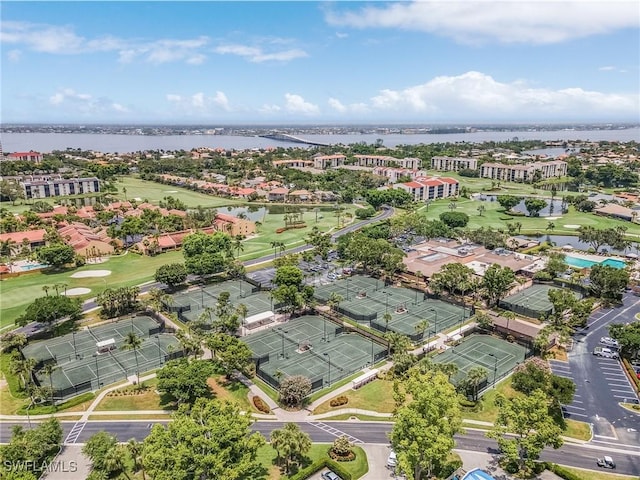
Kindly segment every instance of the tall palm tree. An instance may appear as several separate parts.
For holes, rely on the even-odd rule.
[[[125,475],[126,479],[130,479],[125,467],[124,461],[124,457],[126,452],[126,446],[122,445],[117,445],[109,450],[103,455],[102,464],[105,470],[110,473],[120,472]]]
[[[274,250],[274,259],[276,258],[277,254],[277,250],[279,246],[280,242],[276,241],[272,241],[270,244],[271,248],[275,249]]]
[[[134,473],[141,470],[142,474],[143,480],[146,480],[146,476],[142,459],[143,446],[142,442],[139,442],[132,438],[127,442],[126,447],[133,461]]]
[[[45,286],[42,286],[42,290],[44,291],[46,296],[48,297],[48,293],[51,288],[51,287],[47,285],[43,285]]]
[[[385,332],[388,331],[388,325],[392,318],[392,315],[388,312],[387,312],[383,315],[383,319],[385,323]]]
[[[244,251],[244,246],[242,243],[245,237],[242,235],[235,235],[233,239],[233,248],[236,250],[237,254],[236,256],[239,257],[241,252]]]
[[[451,381],[451,378],[458,373],[459,370],[457,365],[454,363],[446,363],[444,364],[439,364],[439,370],[446,375],[449,381]]]
[[[424,339],[425,332],[429,326],[429,324],[428,320],[424,319],[414,326],[417,333],[421,333],[421,338]]]
[[[248,307],[244,304],[238,304],[238,306],[236,308],[236,313],[243,318],[243,323],[246,319],[246,318],[248,311]]]
[[[482,367],[475,367],[470,369],[467,375],[467,380],[473,389],[473,397],[474,401],[477,401],[478,395],[478,387],[483,380],[487,379],[488,374],[486,369]]]
[[[344,301],[341,295],[334,291],[330,295],[327,302],[328,305],[334,313],[336,313],[335,312],[339,306],[340,302]]]
[[[52,406],[53,404],[53,395],[54,389],[52,381],[52,376],[53,372],[57,370],[57,365],[51,363],[47,363],[43,368],[41,372],[48,376],[49,381],[50,393],[50,402]]]
[[[137,350],[141,349],[142,344],[142,340],[135,332],[131,331],[132,332],[128,332],[124,340],[124,342],[121,348],[124,350],[132,350],[134,351],[136,366],[136,378],[139,385],[139,367],[137,354]]]

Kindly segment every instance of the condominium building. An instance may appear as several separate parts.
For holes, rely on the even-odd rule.
[[[452,197],[458,195],[459,191],[459,184],[458,180],[448,177],[433,177],[421,176],[410,182],[394,184],[392,188],[399,188],[404,190],[411,194],[415,201],[428,201],[436,199]]]
[[[65,179],[60,177],[56,178],[50,177],[42,177],[42,178],[30,180],[24,180],[20,182],[23,188],[26,199],[33,199],[85,194],[90,193],[95,193],[100,191],[100,183],[98,178],[94,177]]]
[[[27,161],[36,163],[40,163],[43,159],[43,155],[41,153],[33,151],[27,152],[17,152],[11,153],[5,156],[4,159],[10,161]]]
[[[277,168],[277,167],[294,168],[307,168],[314,167],[314,162],[315,161],[311,160],[291,159],[289,160],[277,160],[272,162],[272,165]]]
[[[329,155],[316,154],[312,156],[313,160],[313,167],[317,169],[337,168],[345,164],[346,156],[341,154]]]
[[[557,160],[546,162],[536,162],[523,165],[511,165],[499,163],[484,163],[480,168],[480,177],[505,181],[524,182],[530,181],[534,178],[536,171],[540,171],[540,179],[544,180],[549,178],[566,176],[567,172],[567,162]]]
[[[431,168],[440,171],[458,171],[464,169],[476,170],[478,165],[478,160],[475,158],[451,157],[441,156],[434,156],[431,160]]]
[[[375,167],[372,172],[375,175],[383,176],[389,179],[390,183],[397,183],[401,177],[408,177],[412,179],[412,180],[420,176],[425,176],[425,171],[407,169],[403,168],[389,167]]]
[[[401,159],[388,156],[362,155],[353,155],[356,161],[356,165],[363,167],[395,167],[413,170],[418,170],[421,166],[421,159],[417,158],[405,158]]]

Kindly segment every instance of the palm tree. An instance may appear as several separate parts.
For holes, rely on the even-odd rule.
[[[278,246],[280,254],[281,255],[286,250],[286,246],[284,242],[278,242]]]
[[[553,231],[555,228],[555,223],[553,222],[548,222],[546,229],[548,231]]]
[[[18,375],[22,381],[23,389],[27,390],[26,389],[30,381],[31,375],[36,363],[35,359],[31,358],[22,360],[18,357],[12,358],[11,367],[11,372]]]
[[[52,375],[54,371],[58,369],[57,365],[51,363],[47,363],[43,368],[41,372],[48,376],[49,380],[50,394],[50,402],[52,406],[53,404],[53,394],[54,390],[52,380]]]
[[[244,246],[242,243],[242,239],[243,241],[245,237],[242,235],[235,235],[233,239],[233,248],[235,249],[237,253],[237,257],[241,256],[240,255],[240,252],[244,251]]]
[[[451,381],[451,378],[458,373],[459,369],[457,365],[454,363],[446,363],[444,364],[439,364],[439,369],[442,373],[446,375],[448,379],[448,381]]]
[[[385,312],[384,316],[383,314],[383,319],[385,323],[385,332],[388,331],[388,325],[392,318],[392,316],[389,312]]]
[[[48,297],[48,292],[51,288],[51,287],[47,285],[43,285],[45,286],[42,286],[42,290],[44,291],[47,297]]]
[[[274,250],[274,259],[276,258],[277,254],[277,250],[279,246],[280,242],[276,241],[272,241],[270,245]]]
[[[271,435],[271,445],[276,450],[278,457],[285,460],[285,473],[289,473],[291,461],[306,454],[311,449],[311,440],[308,434],[302,431],[296,423],[286,423],[282,429],[274,430]]]
[[[133,461],[134,465],[134,473],[141,470],[142,474],[143,480],[146,480],[146,477],[144,467],[142,460],[142,446],[143,446],[142,442],[139,442],[132,438],[127,442],[126,447]]]
[[[139,367],[138,363],[137,350],[141,348],[142,344],[142,340],[135,332],[131,331],[132,332],[128,332],[124,340],[124,342],[121,348],[124,350],[133,350],[134,352],[136,364],[136,380],[139,385]]]
[[[479,216],[483,216],[484,210],[485,212],[485,206],[483,205],[481,205],[477,207],[477,209]]]
[[[236,313],[243,318],[243,323],[246,319],[246,318],[248,311],[248,307],[244,304],[239,304],[236,308]]]
[[[335,312],[339,306],[340,302],[342,302],[344,298],[341,295],[334,291],[330,295],[328,299],[327,303],[333,312],[335,313]]]
[[[414,326],[417,333],[421,333],[421,339],[424,339],[425,332],[429,326],[429,324],[428,320],[424,319]]]
[[[124,459],[124,455],[126,451],[127,447],[123,445],[117,445],[109,450],[103,455],[102,464],[105,470],[110,473],[115,472],[122,472],[128,480],[130,478],[125,468]]]
[[[488,374],[486,369],[482,367],[475,367],[470,369],[467,375],[467,380],[473,389],[473,397],[474,401],[477,401],[478,395],[478,387],[483,380],[487,379]]]

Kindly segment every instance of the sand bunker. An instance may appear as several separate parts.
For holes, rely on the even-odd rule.
[[[176,190],[165,190],[165,193],[178,193],[178,191]]]
[[[546,220],[557,220],[561,218],[562,217],[545,217]]]
[[[87,271],[84,271],[75,273],[71,275],[71,278],[81,278],[102,277],[107,276],[111,274],[111,270],[91,270]]]
[[[91,289],[87,288],[74,288],[66,290],[65,295],[68,296],[75,296],[87,294],[91,292]]]
[[[581,227],[580,225],[570,224],[564,225],[565,228],[573,229],[577,229]]]

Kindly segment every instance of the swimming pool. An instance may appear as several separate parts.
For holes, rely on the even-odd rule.
[[[25,264],[27,263],[23,264],[17,264],[16,267],[20,267],[20,271],[29,271],[39,269],[47,268],[49,266],[45,264],[35,263],[31,263]]]
[[[585,259],[566,255],[565,257],[565,261],[568,265],[580,268],[590,268],[595,265],[598,264],[605,266],[610,266],[614,268],[621,269],[625,268],[626,264],[624,261],[610,258],[600,262]]]

